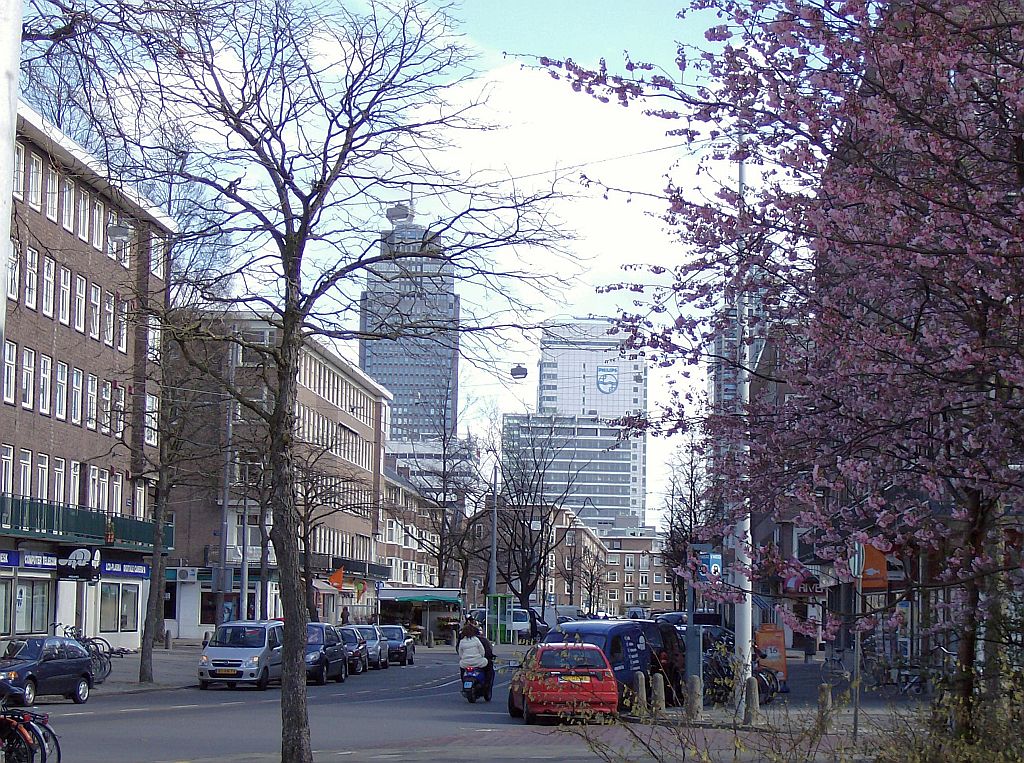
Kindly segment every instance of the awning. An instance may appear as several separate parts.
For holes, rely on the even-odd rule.
[[[402,602],[439,603],[460,603],[461,599],[457,595],[433,594],[414,594],[406,596],[399,595],[392,598],[391,601]]]
[[[752,594],[752,601],[757,607],[765,611],[772,611],[774,608],[774,602],[769,598],[756,594]]]
[[[324,594],[339,594],[338,590],[326,582],[315,578],[313,582],[314,589]]]

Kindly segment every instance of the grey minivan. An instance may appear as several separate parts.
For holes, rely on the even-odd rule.
[[[212,682],[225,682],[230,689],[239,684],[251,684],[262,690],[266,688],[271,680],[279,680],[281,676],[281,649],[283,637],[283,623],[279,621],[235,621],[223,624],[217,628],[212,639],[205,644],[198,668],[199,688],[206,690]]]

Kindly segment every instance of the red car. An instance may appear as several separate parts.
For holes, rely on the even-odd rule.
[[[540,715],[596,717],[616,714],[619,699],[616,681],[609,662],[600,648],[586,643],[544,643],[530,650],[513,676],[508,697],[508,711],[511,717],[524,717],[526,724],[533,724]]]

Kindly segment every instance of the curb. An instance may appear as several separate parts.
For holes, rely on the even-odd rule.
[[[629,723],[649,723],[661,726],[685,726],[689,728],[697,728],[751,732],[775,732],[779,730],[770,726],[758,725],[744,725],[740,723],[731,723],[723,721],[704,720],[698,721],[688,721],[684,718],[676,718],[660,715],[637,716],[630,714],[620,713],[619,718]]]
[[[192,688],[198,688],[198,684],[185,684],[187,685],[176,684],[140,685],[136,687],[123,689],[115,688],[111,688],[107,691],[103,691],[103,684],[101,684],[93,689],[100,696],[107,696],[141,694],[150,693],[161,691],[175,691]]]

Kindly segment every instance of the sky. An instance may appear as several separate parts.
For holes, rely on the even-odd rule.
[[[591,68],[604,56],[612,69],[618,68],[628,50],[632,59],[673,66],[677,41],[696,31],[676,16],[679,0],[570,0],[519,0],[499,3],[495,0],[466,0],[454,11],[469,44],[481,52],[477,64],[488,87],[488,118],[503,126],[464,145],[460,160],[483,168],[504,169],[513,177],[532,176],[540,180],[560,174],[574,199],[557,205],[557,214],[576,235],[570,249],[585,261],[581,279],[540,309],[550,315],[614,314],[627,297],[595,294],[595,287],[622,279],[621,265],[632,262],[669,264],[681,254],[659,217],[665,204],[642,194],[660,194],[666,186],[666,172],[677,178],[689,171],[692,161],[678,139],[665,134],[672,124],[643,114],[642,108],[603,104],[571,90],[535,67],[535,57],[571,58]],[[513,384],[505,368],[468,368],[463,375],[464,424],[493,404],[503,412],[524,412],[535,404],[538,350],[534,335],[502,349],[509,366],[520,362],[531,371],[528,379]],[[676,443],[648,437],[648,522],[656,522],[665,484],[664,463]],[[633,196],[585,188],[578,180],[581,172],[612,187],[636,190]],[[648,399],[653,402],[665,394],[665,374],[652,369]]]

